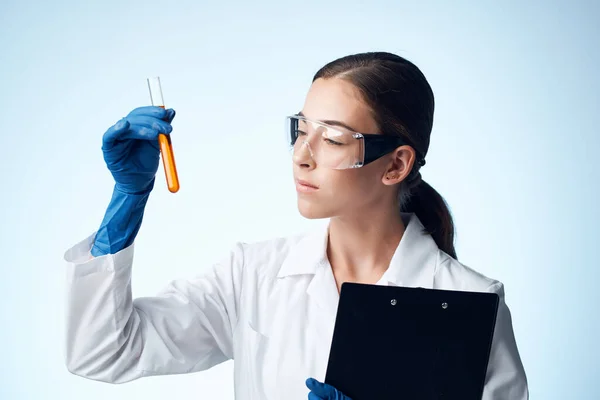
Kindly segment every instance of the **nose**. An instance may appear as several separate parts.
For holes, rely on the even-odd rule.
[[[298,147],[298,144],[294,147],[293,158],[294,163],[300,167],[305,168],[314,169],[316,165],[314,159],[314,155],[312,150],[308,141],[303,140]]]

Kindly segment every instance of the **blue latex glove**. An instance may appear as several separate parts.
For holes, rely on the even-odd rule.
[[[140,228],[142,222],[144,210],[151,190],[155,181],[152,181],[147,192],[140,194],[130,194],[124,193],[115,188],[109,205],[107,209],[103,220],[96,234],[91,250],[91,254],[96,257],[108,254],[114,254],[127,247],[132,244]]]
[[[306,379],[306,385],[310,390],[308,397],[309,400],[351,400],[349,397],[343,394],[339,391],[330,385],[320,382],[313,378]]]
[[[172,130],[171,123],[175,115],[175,111],[171,109],[166,110],[155,106],[147,106],[134,109],[129,115],[119,121],[104,133],[102,147],[105,162],[115,181],[117,190],[129,194],[140,194],[148,191],[158,169],[160,154],[158,139],[158,133],[170,134]]]
[[[103,137],[103,144],[102,148],[105,161],[115,180],[115,185],[112,197],[102,222],[97,232],[91,252],[94,257],[116,253],[132,244],[140,228],[146,203],[153,188],[158,167],[160,155],[158,144],[158,133],[170,134],[172,130],[171,123],[175,115],[175,111],[171,109],[165,110],[159,107],[148,106],[135,109],[126,117],[107,130]]]

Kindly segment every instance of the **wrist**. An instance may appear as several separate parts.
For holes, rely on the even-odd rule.
[[[150,193],[153,189],[155,182],[155,177],[153,177],[149,183],[145,185],[145,187],[140,190],[132,191],[126,190],[121,184],[117,183],[115,183],[114,187],[114,191],[117,191],[123,194],[135,196],[141,196],[150,194]]]
[[[131,245],[136,237],[142,222],[144,210],[149,197],[151,189],[145,191],[139,194],[124,193],[115,186],[112,197],[102,222],[97,232],[91,252],[94,257],[109,254],[114,254]]]

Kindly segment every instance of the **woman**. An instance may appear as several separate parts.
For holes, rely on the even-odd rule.
[[[301,113],[288,118],[288,133],[293,149],[293,167],[300,213],[307,218],[330,218],[328,229],[251,244],[239,243],[224,260],[196,279],[174,281],[156,297],[132,299],[130,281],[133,258],[133,242],[142,220],[144,206],[153,186],[159,160],[157,132],[171,133],[175,112],[154,107],[139,107],[108,130],[103,137],[103,156],[115,180],[113,197],[99,230],[64,254],[69,268],[67,367],[72,373],[105,382],[120,383],[152,375],[187,373],[204,370],[229,359],[234,359],[236,399],[319,399],[345,399],[343,394],[323,383],[328,357],[340,287],[343,281],[498,293],[501,299],[483,399],[528,399],[527,381],[514,338],[510,313],[504,300],[503,284],[478,273],[457,261],[453,241],[453,221],[442,197],[421,178],[420,169],[425,163],[433,121],[434,101],[432,90],[420,70],[407,60],[389,53],[365,53],[334,60],[316,73]]]

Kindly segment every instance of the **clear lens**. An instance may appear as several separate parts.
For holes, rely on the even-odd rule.
[[[343,128],[333,127],[298,116],[287,117],[286,133],[288,145],[291,147],[294,159],[301,163],[303,158],[311,157],[318,165],[326,168],[341,169],[356,168],[362,166],[364,159],[364,141],[361,135],[348,131]]]

